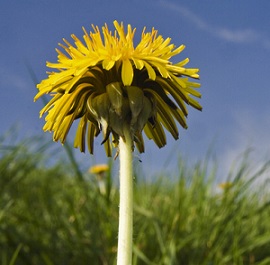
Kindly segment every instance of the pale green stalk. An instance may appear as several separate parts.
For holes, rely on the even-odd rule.
[[[120,198],[119,221],[118,244],[118,250],[117,265],[132,265],[132,246],[133,224],[133,186],[132,153],[132,141],[129,129],[125,129],[124,134],[125,138],[124,140],[121,136],[119,142],[120,172],[119,176],[120,182]]]

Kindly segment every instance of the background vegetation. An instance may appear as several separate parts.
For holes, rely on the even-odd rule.
[[[179,161],[179,173],[174,176],[167,175],[157,176],[155,183],[146,183],[138,178],[135,187],[134,232],[134,241],[133,258],[134,264],[165,265],[242,265],[253,264],[259,265],[270,264],[270,195],[267,191],[267,172],[269,164],[265,163],[258,171],[251,173],[248,159],[243,158],[242,164],[228,175],[228,183],[221,189],[217,187],[215,168],[209,168],[207,160],[188,168],[183,161]],[[49,163],[50,151],[44,141],[27,141],[14,145],[2,137],[0,141],[0,261],[2,265],[22,264],[53,265],[115,264],[117,247],[118,209],[118,187],[113,183],[110,169],[105,177],[105,192],[101,189],[95,176],[79,171],[71,150],[67,149],[68,160],[55,163]],[[260,186],[258,182],[262,177],[265,181]]]

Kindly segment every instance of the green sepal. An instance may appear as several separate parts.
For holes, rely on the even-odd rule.
[[[120,116],[113,110],[115,109],[110,108],[109,115],[109,125],[112,130],[120,136],[123,137],[124,135],[123,129],[125,124],[129,123],[131,119],[131,115],[130,110],[129,103],[127,98],[123,98],[123,103],[121,109],[121,111],[122,115]]]
[[[144,141],[143,137],[141,132],[134,135],[134,141],[137,148],[139,152],[139,153],[143,153],[145,152]]]
[[[153,116],[155,116],[153,112],[153,105],[149,99],[145,96],[143,98],[143,108],[141,112],[138,117],[137,121],[134,127],[134,131],[138,131],[140,133],[150,117]]]
[[[131,125],[131,126],[135,124],[137,121],[139,114],[141,113],[144,106],[144,94],[141,88],[140,88],[136,86],[126,86],[125,89],[126,90],[129,102],[130,109],[132,114]]]
[[[107,156],[110,157],[112,156],[112,150],[111,143],[109,139],[109,135],[108,134],[108,138],[104,143],[104,148]],[[104,137],[106,137],[105,135]]]
[[[121,110],[123,102],[123,91],[120,82],[115,82],[108,84],[106,87],[106,91],[109,98],[110,102],[116,113],[120,116],[121,114]]]

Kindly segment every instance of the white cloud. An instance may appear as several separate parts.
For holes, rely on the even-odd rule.
[[[206,31],[210,31],[211,29],[210,25],[205,22],[205,21],[195,14],[188,9],[184,7],[177,4],[171,3],[173,2],[165,1],[161,0],[160,3],[165,6],[165,7],[180,13],[182,16],[188,19],[198,28]]]
[[[239,43],[253,42],[259,40],[260,38],[259,34],[255,32],[256,31],[250,29],[238,30],[232,30],[224,28],[216,28],[214,34],[224,40],[232,42]]]
[[[264,48],[270,49],[270,39],[255,30],[251,29],[234,29],[223,27],[213,26],[205,21],[204,19],[200,17],[189,9],[178,4],[169,1],[161,0],[158,2],[164,7],[179,13],[183,17],[188,20],[192,23],[199,29],[206,32],[211,35],[218,38],[229,42],[236,43],[252,43],[257,42],[262,44]]]

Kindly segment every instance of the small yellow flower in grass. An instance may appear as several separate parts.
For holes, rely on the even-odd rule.
[[[227,190],[231,188],[233,185],[233,183],[231,182],[222,182],[224,183],[220,183],[218,186],[219,188],[223,190]]]
[[[165,39],[154,29],[148,33],[144,28],[139,42],[135,47],[133,40],[136,31],[128,24],[126,32],[123,23],[113,22],[115,29],[112,33],[106,24],[100,32],[98,27],[93,26],[93,32],[88,33],[84,28],[83,42],[73,35],[74,45],[64,39],[64,44],[59,44],[64,52],[57,49],[58,63],[47,63],[47,66],[57,70],[48,73],[48,78],[37,85],[39,91],[33,100],[36,100],[45,94],[50,94],[52,98],[46,106],[40,111],[40,116],[47,112],[46,121],[43,131],[54,131],[53,140],[64,142],[74,120],[79,119],[77,131],[75,138],[74,146],[84,152],[86,139],[89,151],[92,155],[94,150],[94,138],[103,133],[103,142],[107,155],[111,157],[111,142],[117,147],[120,137],[124,138],[124,127],[128,127],[133,141],[140,152],[144,152],[143,132],[161,148],[167,143],[164,129],[168,130],[176,140],[179,136],[178,129],[176,123],[180,124],[183,128],[187,128],[186,119],[188,112],[186,105],[187,104],[201,111],[201,105],[193,98],[202,96],[197,90],[201,84],[189,81],[189,77],[199,79],[198,69],[184,68],[190,59],[185,59],[173,65],[171,58],[184,50],[184,45],[177,47],[171,43],[170,37]]]
[[[109,170],[109,166],[106,164],[98,164],[94,166],[93,166],[89,169],[89,173],[99,175],[97,176],[102,176],[103,174]]]
[[[96,179],[98,182],[99,190],[101,194],[105,195],[106,193],[106,185],[104,179],[106,177],[105,173],[109,171],[109,166],[106,164],[98,164],[91,167],[90,166],[89,173],[90,173],[95,175]]]

